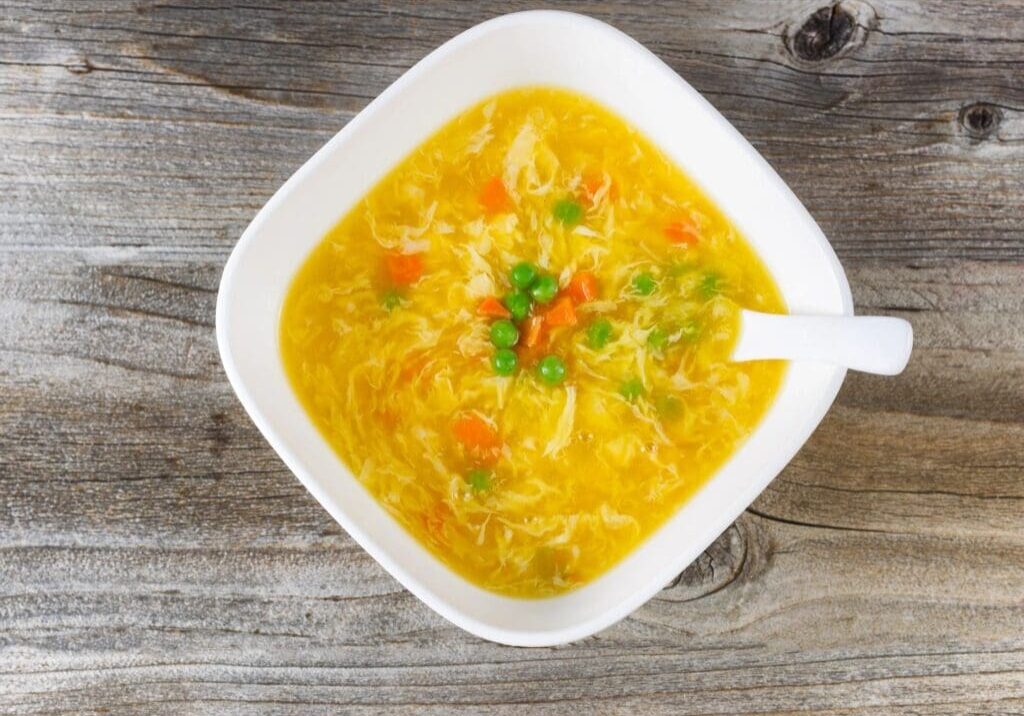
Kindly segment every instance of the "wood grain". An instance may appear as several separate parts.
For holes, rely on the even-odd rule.
[[[223,263],[246,223],[287,176],[367,102],[434,46],[478,21],[530,3],[128,2],[0,2],[0,713],[283,714],[611,713],[616,714],[1024,714],[1024,99],[1024,3],[1007,0],[956,2],[614,2],[562,4],[609,21],[642,41],[705,94],[769,159],[821,223],[847,268],[859,311],[905,316],[914,323],[917,349],[906,372],[894,380],[852,374],[814,438],[748,512],[659,596],[616,627],[565,648],[519,650],[484,643],[447,624],[399,587],[314,503],[248,422],[221,372],[212,330],[216,289]]]

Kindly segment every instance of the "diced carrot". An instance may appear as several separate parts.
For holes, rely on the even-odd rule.
[[[542,342],[545,332],[545,320],[543,316],[534,314],[526,320],[523,333],[523,345],[527,348],[533,348],[537,346]]]
[[[587,172],[583,175],[580,187],[580,193],[582,198],[592,205],[595,203],[595,197],[604,184],[605,180],[604,174],[599,172]],[[611,200],[615,200],[618,196],[618,189],[614,180],[611,180],[606,196]]]
[[[510,198],[501,178],[495,175],[485,184],[480,193],[479,199],[487,214],[495,214],[508,210],[511,205]]]
[[[596,299],[598,295],[598,287],[597,280],[593,273],[586,271],[580,271],[573,275],[569,282],[567,289],[568,294],[578,305]]]
[[[381,408],[374,411],[373,414],[386,429],[392,430],[398,426],[399,422],[398,415],[393,411],[387,408]]]
[[[399,375],[402,382],[408,382],[418,378],[430,360],[428,353],[415,353],[406,356]]]
[[[556,299],[551,308],[545,313],[545,321],[548,326],[554,327],[575,325],[577,321],[576,313],[572,299],[568,295],[563,295]]]
[[[496,296],[489,296],[482,300],[477,309],[477,313],[482,316],[498,318],[508,318],[512,315]]]
[[[443,544],[447,544],[448,540],[446,526],[451,515],[451,511],[444,503],[439,501],[431,508],[421,516],[424,527],[430,536],[437,542]]]
[[[463,415],[455,420],[452,425],[453,434],[460,443],[478,458],[487,457],[496,453],[500,449],[501,441],[497,431],[488,423],[476,414],[469,413]]]
[[[664,234],[673,244],[691,246],[696,244],[699,238],[696,225],[692,219],[685,217],[667,224],[663,230]]]
[[[422,254],[410,254],[388,253],[385,259],[386,267],[391,281],[397,285],[406,285],[414,283],[422,276],[424,268]]]

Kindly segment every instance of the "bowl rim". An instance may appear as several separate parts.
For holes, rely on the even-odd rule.
[[[608,24],[584,15],[557,10],[534,10],[503,15],[475,25],[435,49],[397,79],[337,132],[276,191],[246,228],[226,262],[219,288],[216,311],[217,344],[228,380],[253,422],[296,477],[355,541],[406,588],[443,617],[467,631],[491,641],[520,646],[548,646],[584,638],[619,621],[649,599],[697,556],[670,560],[629,596],[590,618],[559,627],[523,630],[475,617],[425,585],[412,571],[391,555],[332,498],[316,476],[309,473],[291,444],[275,429],[239,367],[231,335],[232,315],[230,301],[244,267],[244,257],[261,235],[261,231],[287,198],[323,165],[346,139],[375,118],[378,112],[460,48],[496,32],[526,24],[562,23],[600,33],[605,41],[623,43],[648,67],[645,71],[661,73],[692,100],[699,100],[746,154],[746,159],[760,166],[776,191],[801,210],[817,232],[818,245],[838,292],[839,313],[853,314],[852,298],[846,276],[830,244],[791,190],[752,146],[696,90],[640,43]],[[749,489],[738,493],[711,524],[713,533],[697,551],[697,555],[734,521],[802,446],[829,409],[845,377],[845,369],[830,368],[830,376],[795,432],[800,436],[778,466],[765,469],[767,479],[750,481]],[[658,533],[697,496],[689,498],[654,534]],[[718,478],[721,468],[703,484],[698,493],[703,492]],[[653,540],[653,533],[629,554],[637,553]],[[759,432],[767,419],[766,415],[750,437]],[[658,146],[657,137],[649,137]],[[563,594],[548,599],[562,599]]]

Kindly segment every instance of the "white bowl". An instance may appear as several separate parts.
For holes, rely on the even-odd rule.
[[[279,352],[277,321],[291,277],[322,236],[398,161],[461,110],[500,90],[521,85],[553,84],[589,95],[618,113],[668,153],[719,205],[748,238],[777,281],[793,313],[852,314],[852,302],[846,278],[831,247],[810,215],[767,163],[706,100],[647,49],[615,29],[591,18],[563,12],[535,11],[503,16],[476,26],[441,46],[398,79],[325,145],[280,188],[249,225],[228,260],[220,286],[216,320],[219,349],[229,380],[253,421],[295,475],[347,532],[405,587],[451,622],[485,639],[514,645],[549,646],[586,637],[627,616],[678,574],[742,513],[807,440],[833,401],[846,371],[821,364],[793,364],[773,406],[747,442],[663,527],[602,577],[571,593],[539,600],[509,598],[482,590],[458,576],[423,548],[375,501],[319,434],[289,386]]]

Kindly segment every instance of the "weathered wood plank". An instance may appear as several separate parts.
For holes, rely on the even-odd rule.
[[[509,649],[482,642],[449,625],[401,589],[326,516],[276,458],[241,411],[220,370],[212,327],[217,284],[225,256],[252,215],[282,181],[371,98],[438,43],[481,19],[528,4],[454,4],[142,2],[20,3],[0,0],[0,711],[6,713],[579,713],[1024,714],[1024,232],[1024,5],[1009,0],[950,3],[846,1],[805,26],[822,2],[566,3],[612,22],[648,45],[716,104],[772,162],[822,224],[847,266],[859,311],[908,316],[916,327],[916,350],[907,372],[895,380],[851,375],[817,434],[755,505],[673,584],[623,623],[578,644],[543,650]]]
[[[43,235],[74,245],[165,243],[227,247],[261,203],[283,179],[368,100],[441,40],[496,11],[486,3],[454,9],[439,3],[378,13],[362,5],[305,4],[284,12],[279,7],[108,2],[41,9],[12,5],[3,13],[0,88],[5,100],[1,115],[11,169],[31,167],[42,158],[49,166],[42,172],[11,172],[10,207],[0,222],[0,242],[35,245]],[[1017,213],[1023,200],[1024,19],[1014,3],[880,4],[849,3],[856,20],[868,27],[837,55],[816,63],[798,59],[786,48],[811,11],[806,2],[739,3],[658,4],[639,10],[627,5],[578,6],[631,32],[706,93],[772,161],[825,227],[843,257],[1020,259],[1024,254]]]
[[[1020,266],[961,264],[954,285],[948,268],[855,267],[851,274],[862,307],[911,315],[918,328],[918,350],[907,374],[889,382],[867,377],[849,382],[816,436],[741,522],[678,583],[621,625],[577,646],[540,652],[545,656],[483,644],[444,623],[403,591],[333,525],[266,448],[217,374],[210,321],[219,261],[144,254],[68,267],[66,252],[31,252],[7,263],[0,285],[0,307],[35,331],[9,332],[0,361],[9,400],[0,414],[7,470],[2,471],[5,512],[0,612],[13,670],[0,685],[18,710],[34,703],[24,692],[55,690],[75,704],[82,684],[102,680],[96,703],[118,705],[178,698],[275,703],[266,682],[297,689],[299,704],[385,706],[401,710],[531,701],[572,709],[581,697],[624,713],[641,705],[651,713],[701,713],[763,700],[777,710],[831,707],[857,682],[864,714],[899,675],[899,696],[926,710],[934,697],[968,703],[991,671],[1009,698],[1020,698],[1024,580],[1019,449],[1022,404],[968,393],[928,393],[926,401],[915,386],[979,343],[1002,360],[974,367],[976,377],[1021,369]],[[167,358],[138,349],[115,351],[108,347],[152,329]],[[175,363],[191,340],[203,363]],[[997,310],[1011,324],[996,332],[986,318]],[[123,356],[124,364],[112,363],[104,350]],[[94,331],[112,340],[92,342]]]
[[[886,568],[874,572],[860,561],[869,553],[854,545],[823,538],[807,544],[808,528],[771,528],[772,553],[748,557],[751,567],[707,600],[676,602],[669,591],[625,623],[576,647],[531,651],[501,649],[473,639],[445,625],[401,592],[338,597],[335,590],[351,593],[351,585],[335,581],[347,571],[319,555],[268,551],[197,555],[182,562],[166,551],[46,550],[55,568],[94,570],[81,592],[34,569],[15,574],[14,589],[31,589],[37,596],[4,595],[4,615],[18,624],[6,638],[19,642],[10,659],[31,661],[35,666],[0,678],[15,707],[33,704],[32,692],[57,690],[72,705],[87,694],[91,706],[182,697],[271,704],[286,696],[300,704],[360,705],[368,708],[477,708],[482,704],[552,704],[565,713],[583,703],[607,705],[619,712],[687,713],[768,711],[858,703],[865,713],[891,701],[894,688],[902,703],[925,709],[929,704],[977,700],[979,688],[990,698],[1018,697],[1024,687],[1020,646],[1007,638],[1021,618],[987,591],[987,583],[1005,584],[1005,601],[1015,600],[1011,575],[979,573],[948,590],[944,603],[927,604],[939,586],[920,550],[909,546]],[[238,589],[248,570],[272,572],[278,577]],[[905,593],[880,599],[873,595],[895,576]],[[805,559],[835,565],[819,579],[809,577]],[[921,624],[940,619],[950,626],[944,634],[922,635]],[[830,632],[833,638],[809,648],[804,634]],[[745,598],[773,601],[772,609],[744,607]],[[758,532],[762,524],[745,518],[738,530]],[[937,551],[937,557],[970,559],[954,550]],[[839,575],[854,554],[857,574]],[[742,537],[753,551],[765,534]]]

